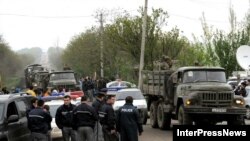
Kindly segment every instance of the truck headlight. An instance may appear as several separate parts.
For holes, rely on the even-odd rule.
[[[244,100],[242,99],[236,99],[235,102],[237,105],[244,105]]]
[[[186,100],[186,105],[191,105],[192,103],[190,99]]]

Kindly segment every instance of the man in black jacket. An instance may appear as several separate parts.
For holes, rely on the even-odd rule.
[[[118,111],[117,118],[117,123],[116,125],[117,129],[121,136],[121,141],[138,141],[138,131],[140,136],[141,135],[143,131],[142,124],[140,118],[139,113],[136,107],[133,106],[133,99],[131,96],[127,96],[125,100],[126,101],[125,105],[121,107]]]
[[[82,141],[92,141],[94,137],[94,127],[98,118],[95,109],[87,104],[87,97],[85,94],[81,99],[81,104],[76,107],[73,111],[73,129],[76,130],[77,130],[77,140]]]
[[[101,129],[103,129],[104,139],[106,141],[116,141],[116,137],[115,122],[115,115],[114,110],[112,106],[114,104],[115,100],[115,96],[113,95],[109,95],[108,94],[107,99],[106,103],[102,106],[100,113],[99,111],[100,122],[103,128]]]
[[[59,129],[60,128],[62,131],[62,133],[64,141],[70,141],[70,137],[71,139],[71,141],[76,141],[76,133],[72,128],[73,109],[76,107],[75,105],[71,104],[71,97],[69,95],[65,95],[67,96],[64,96],[64,104],[60,106],[57,110],[55,118],[56,123]]]
[[[42,100],[38,100],[37,105],[37,107],[29,112],[28,117],[28,128],[30,129],[31,133],[31,135],[32,141],[48,141],[48,136],[47,136],[49,129],[48,125],[51,123],[52,119],[52,117],[48,114],[50,113],[45,112],[43,108],[44,104],[44,101]]]

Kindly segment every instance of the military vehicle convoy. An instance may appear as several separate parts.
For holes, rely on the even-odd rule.
[[[55,71],[49,72],[48,69],[39,64],[34,64],[27,66],[24,71],[25,75],[25,79],[26,85],[27,88],[31,86],[38,88],[43,90],[47,88],[53,89],[54,88],[58,89],[60,87],[71,90],[76,90],[78,86],[76,77],[74,71],[70,70],[59,71]]]
[[[47,84],[45,80],[49,73],[49,72],[46,68],[39,64],[31,64],[33,65],[29,65],[25,68],[24,72],[25,76],[25,80],[26,86],[27,88],[31,86],[43,89],[44,88],[45,88]]]
[[[240,125],[245,123],[243,117],[246,113],[245,103],[243,97],[234,95],[234,94],[230,85],[226,84],[226,80],[225,69],[218,67],[181,67],[175,71],[171,70],[150,71],[146,70],[142,71],[143,84],[141,89],[147,99],[148,109],[150,112],[150,122],[152,127],[155,128],[168,129],[171,125],[171,119],[177,119],[181,125],[204,124],[216,124],[217,122],[226,121],[230,125]]]

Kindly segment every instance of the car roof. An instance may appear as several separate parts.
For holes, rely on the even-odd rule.
[[[45,105],[60,105],[64,104],[64,101],[62,100],[53,100],[49,101],[47,101],[46,100]]]
[[[22,97],[22,95],[18,93],[16,94],[8,94],[0,95],[0,102],[3,103],[10,101],[14,99],[24,97],[22,98],[29,97],[33,97],[29,95],[23,95]]]
[[[126,89],[122,89],[118,90],[118,92],[122,92],[133,91],[140,91],[140,89],[136,88],[124,88]]]

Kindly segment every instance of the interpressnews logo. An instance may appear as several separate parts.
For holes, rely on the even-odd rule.
[[[232,131],[228,129],[224,129],[217,131],[207,131],[202,129],[198,129],[193,131],[189,131],[187,128],[185,131],[181,131],[180,129],[177,129],[177,136],[244,136],[248,135],[246,133],[246,131]]]

